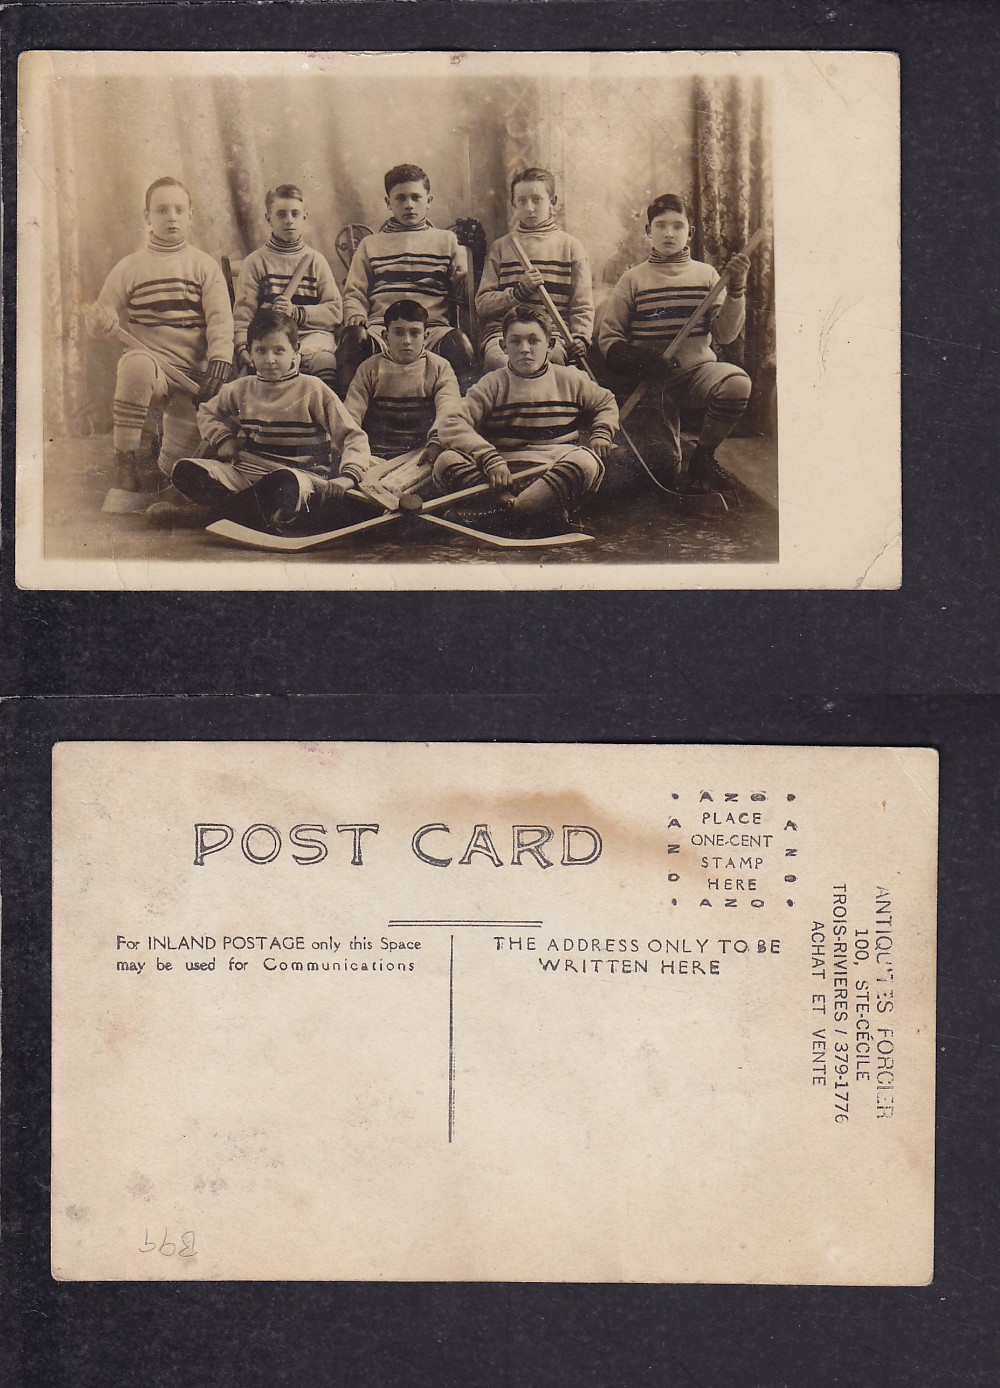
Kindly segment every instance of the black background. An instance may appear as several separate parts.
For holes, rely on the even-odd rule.
[[[811,1385],[991,1385],[999,1380],[996,1157],[997,684],[998,114],[1000,7],[991,1],[828,3],[396,3],[17,6],[3,14],[5,297],[0,689],[6,789],[3,807],[3,1263],[10,1384],[336,1385],[340,1388],[547,1388],[548,1384],[611,1388],[807,1388]],[[941,754],[938,1166],[935,1281],[921,1289],[340,1284],[54,1284],[48,1274],[49,1046],[49,756],[56,739],[326,738],[891,744],[937,746]],[[898,593],[20,593],[13,584],[14,112],[16,52],[26,48],[443,48],[871,48],[900,52],[903,96],[904,587]],[[861,256],[866,210],[837,203],[830,210],[858,226]]]

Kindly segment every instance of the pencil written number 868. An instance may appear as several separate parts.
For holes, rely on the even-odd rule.
[[[144,1242],[140,1247],[140,1251],[145,1252],[159,1251],[160,1255],[167,1256],[190,1257],[195,1255],[195,1231],[186,1231],[181,1234],[180,1246],[169,1238],[169,1231],[165,1229],[162,1241],[158,1244],[155,1239],[150,1240],[147,1228],[144,1232]]]

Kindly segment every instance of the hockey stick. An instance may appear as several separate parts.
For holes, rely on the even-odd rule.
[[[426,515],[421,512],[418,516],[429,523],[501,548],[527,548],[561,546],[594,540],[594,536],[581,532],[570,532],[549,537],[529,538],[517,538],[493,535],[466,525],[433,515]]]
[[[411,492],[399,498],[398,505],[417,519],[462,534],[493,546],[503,548],[526,547],[539,547],[586,542],[594,538],[579,531],[556,536],[533,538],[519,538],[492,534],[460,522],[448,520],[431,513],[454,502],[487,490],[490,484],[480,484],[465,492],[415,505],[420,499]],[[527,480],[546,471],[548,464],[531,465],[513,475],[513,481]]]
[[[275,297],[286,297],[290,302],[300,287],[303,278],[308,267],[310,257],[308,253],[299,260],[287,285],[283,290],[281,295]]]
[[[470,334],[474,353],[477,357],[480,346],[479,328],[475,302],[475,271],[472,245],[466,245],[467,292]],[[467,130],[463,132],[464,161],[463,176],[463,186],[464,198],[468,216],[472,218],[471,165],[471,151],[469,134]]]
[[[249,547],[282,552],[301,552],[321,547],[358,533],[399,520],[404,514],[431,520],[430,516],[422,513],[449,507],[459,502],[484,493],[490,489],[490,483],[482,483],[421,504],[420,509],[403,507],[369,519],[317,535],[307,536],[273,536],[227,520],[220,520],[206,527],[207,532]],[[515,480],[526,480],[547,471],[548,464],[539,464],[517,473]],[[457,527],[465,533],[476,536],[492,543],[504,538],[485,535],[468,527]],[[361,501],[365,499],[352,489],[345,494]]]
[[[550,315],[565,343],[568,355],[575,360],[573,339],[569,329],[546,287],[543,283],[538,289],[542,301]],[[621,424],[619,416],[619,432],[644,472],[659,490],[674,496],[681,495],[660,482],[647,464],[634,440]],[[516,235],[511,235],[512,246],[526,271],[534,268],[531,261]],[[584,359],[582,368],[595,384],[599,384],[595,375],[588,362]]]
[[[427,482],[431,476],[432,466],[429,462],[422,462],[425,451],[424,447],[377,462],[364,474],[358,485],[359,491],[388,510],[399,510],[402,496]]]
[[[298,290],[309,264],[310,258],[308,253],[300,258],[295,267],[288,283],[276,297],[285,297],[291,302],[294,295]],[[241,365],[237,375],[256,375],[249,348],[245,342],[239,350],[247,353],[249,359]]]
[[[714,509],[731,510],[725,494],[718,490],[706,493],[687,492],[665,485],[648,465],[634,440],[623,424],[623,420],[645,393],[647,387],[642,385],[619,412],[619,432],[643,471],[658,490],[686,506],[695,503],[704,504],[714,498],[717,502]],[[538,290],[542,300],[553,319],[569,350],[573,344],[569,330],[546,288],[543,284]],[[708,295],[681,330],[686,338],[702,313],[715,300]],[[511,239],[516,253],[525,269],[532,269],[532,264],[515,234]],[[748,243],[748,248],[752,249],[764,233],[761,228]],[[596,383],[596,377],[588,362],[583,362],[583,368]],[[719,285],[712,287],[715,298],[726,285],[721,277]],[[676,338],[667,351],[674,350],[679,343]]]
[[[419,519],[498,547],[540,547],[548,545],[562,545],[589,540],[593,537],[583,533],[571,532],[560,536],[536,538],[518,538],[494,535],[461,522],[450,521],[429,513],[432,502],[418,508],[414,503],[420,499],[412,490],[429,480],[432,466],[420,463],[422,449],[378,466],[376,478],[367,472],[356,491],[347,495],[364,496],[392,511],[406,510]],[[378,479],[387,476],[391,486]]]
[[[119,342],[133,350],[141,351],[151,357],[171,382],[193,396],[198,393],[200,386],[178,368],[174,366],[158,352],[119,326],[113,329],[110,335]]]
[[[703,316],[714,304],[728,285],[732,272],[726,268],[715,284],[708,292],[679,330],[662,355],[663,361],[669,365],[676,354]],[[642,400],[650,387],[650,383],[642,383],[634,390],[620,410],[620,420],[624,421]],[[765,230],[762,226],[751,236],[742,250],[742,255],[750,256],[765,235]]]

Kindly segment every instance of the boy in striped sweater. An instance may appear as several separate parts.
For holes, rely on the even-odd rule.
[[[432,200],[428,175],[416,165],[404,164],[392,168],[384,175],[385,200],[391,215],[376,234],[363,238],[354,255],[344,288],[345,330],[340,340],[341,382],[349,382],[361,361],[385,348],[384,314],[389,304],[402,297],[416,299],[428,312],[427,348],[446,359],[460,377],[472,364],[471,344],[452,324],[452,316],[465,291],[466,270],[457,239],[453,231],[434,227],[425,214]]]
[[[299,374],[298,332],[294,321],[268,308],[259,310],[248,326],[247,342],[255,374],[233,380],[199,410],[198,423],[202,438],[214,456],[180,459],[173,468],[172,483],[181,498],[161,501],[147,512],[152,524],[204,526],[223,517],[264,531],[302,533],[336,524],[344,494],[355,485],[372,462],[366,438],[334,393],[316,377]]]
[[[517,215],[517,230],[494,242],[488,252],[476,301],[483,339],[483,360],[486,371],[506,365],[502,338],[504,317],[517,303],[540,302],[538,289],[544,286],[567,323],[575,346],[570,359],[561,340],[554,343],[549,359],[561,365],[584,361],[595,326],[591,271],[588,256],[580,240],[557,228],[553,215],[558,201],[553,174],[542,168],[528,168],[515,175],[511,183],[511,200]],[[513,246],[515,234],[534,267],[526,272]]]
[[[272,231],[267,242],[245,258],[240,271],[233,314],[237,358],[242,366],[251,366],[246,340],[248,323],[260,307],[272,307],[294,320],[298,329],[302,372],[316,376],[333,389],[336,383],[336,343],[334,331],[344,317],[341,295],[326,257],[303,242],[303,231],[308,215],[301,189],[294,184],[282,184],[268,191],[265,199],[266,219]],[[284,293],[304,257],[309,261],[291,301]]]
[[[156,357],[136,348],[128,348],[118,361],[113,411],[116,460],[113,486],[124,491],[155,494],[179,457],[199,441],[194,407],[214,395],[229,378],[233,356],[233,322],[228,292],[219,266],[204,252],[186,243],[193,212],[188,188],[170,176],[154,180],[145,193],[145,220],[149,230],[147,247],[122,259],[111,271],[95,303],[88,310],[84,319],[91,337],[110,337],[124,316],[129,333],[167,362],[202,381],[196,400],[169,381]],[[139,456],[142,430],[151,404],[163,406],[162,444],[157,467]]]
[[[599,332],[599,345],[610,368],[637,383],[645,381],[662,388],[663,418],[675,469],[681,465],[680,410],[685,407],[702,412],[702,427],[689,467],[690,484],[699,491],[730,485],[730,477],[716,464],[715,451],[741,418],[752,390],[749,376],[737,366],[718,362],[711,344],[713,334],[724,345],[736,340],[745,322],[745,289],[750,260],[739,252],[726,267],[733,273],[728,290],[686,339],[676,359],[664,363],[663,352],[719,277],[713,266],[690,259],[691,215],[686,201],[675,194],[663,194],[648,207],[646,231],[652,245],[649,260],[624,272],[608,300]]]
[[[603,460],[612,450],[619,415],[613,395],[576,368],[555,364],[549,359],[555,331],[545,310],[528,303],[511,308],[503,322],[503,345],[508,364],[484,376],[465,396],[458,410],[443,420],[438,428],[445,448],[434,466],[434,480],[442,492],[456,491],[488,480],[493,498],[489,504],[450,513],[446,518],[494,533],[518,537],[547,536],[570,529],[572,513],[599,488],[604,476]],[[510,463],[543,463],[547,471],[518,490]]]
[[[345,400],[345,408],[366,432],[373,457],[399,460],[404,469],[407,490],[421,489],[431,476],[431,468],[442,448],[438,435],[438,422],[461,405],[461,394],[455,373],[445,359],[426,350],[428,311],[413,299],[398,299],[384,313],[386,352],[366,359],[357,370]],[[389,474],[379,478],[392,489],[393,480]]]

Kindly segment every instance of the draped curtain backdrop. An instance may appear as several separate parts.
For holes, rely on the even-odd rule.
[[[747,294],[747,316],[744,334],[728,347],[719,349],[720,356],[747,369],[756,386],[746,418],[748,428],[769,434],[775,429],[775,369],[774,261],[771,234],[772,182],[770,156],[770,111],[763,79],[695,78],[693,83],[694,115],[694,207],[696,222],[693,249],[694,257],[707,260],[721,270],[731,255],[742,248],[754,232],[764,224],[769,232],[752,254]]]
[[[474,79],[455,73],[441,83],[410,77],[384,84],[331,70],[291,77],[170,77],[168,58],[162,74],[71,77],[52,82],[40,144],[45,165],[43,322],[45,423],[50,436],[108,430],[117,347],[87,338],[81,316],[115,262],[144,243],[143,196],[147,184],[166,173],[181,178],[193,194],[192,241],[214,257],[240,257],[267,238],[263,195],[279,181],[301,185],[310,211],[305,237],[326,255],[341,286],[347,270],[336,254],[336,234],[349,221],[377,228],[387,215],[381,176],[395,162],[416,162],[430,173],[434,198],[429,215],[438,226],[474,214],[492,241],[510,227],[509,177],[525,165],[541,164],[554,172],[559,190],[558,221],[581,239],[590,253],[598,311],[622,270],[646,257],[645,207],[656,194],[673,190],[691,199],[698,210],[695,252],[720,267],[761,220],[770,221],[771,184],[766,90],[751,80],[647,79],[634,83],[559,78],[557,57],[550,76]],[[769,244],[753,257],[744,358],[751,375],[774,368],[773,272]]]

